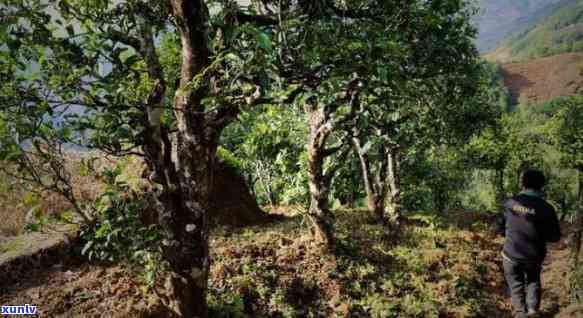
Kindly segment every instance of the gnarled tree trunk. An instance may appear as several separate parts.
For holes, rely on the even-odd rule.
[[[353,134],[352,143],[354,150],[358,156],[361,164],[361,168],[365,191],[367,196],[367,206],[370,211],[384,222],[391,226],[398,225],[401,218],[401,208],[400,157],[401,150],[399,146],[391,145],[384,145],[381,147],[382,155],[376,163],[376,172],[373,177],[372,164],[366,151],[359,140],[360,133],[355,125],[353,129]]]
[[[171,307],[179,316],[207,318],[208,314],[206,299],[207,282],[210,264],[208,242],[208,215],[212,202],[213,180],[214,166],[220,130],[212,125],[209,115],[205,113],[201,103],[206,87],[193,87],[193,80],[209,64],[208,31],[209,12],[203,0],[170,0],[177,29],[180,35],[182,62],[179,88],[174,99],[174,113],[177,125],[177,157],[174,165],[178,175],[174,181],[160,196],[160,223],[165,233],[166,239],[164,252],[173,274],[168,278],[168,286],[173,295]]]
[[[338,109],[341,99],[326,105],[318,105],[318,101],[310,100],[306,106],[306,110],[308,114],[309,133],[307,146],[308,154],[308,168],[310,199],[310,206],[308,214],[312,224],[312,231],[317,242],[329,248],[334,244],[331,218],[328,203],[331,181],[343,159],[351,149],[343,143],[335,147],[327,147],[327,142],[333,130],[345,123],[353,120],[359,106],[357,88],[360,83],[360,79],[355,79],[348,86],[345,98],[350,108],[349,114],[336,119],[332,117]],[[325,159],[339,151],[340,149],[344,149],[335,162],[330,165],[326,170],[324,169]]]
[[[367,202],[367,207],[370,212],[377,216],[380,220],[385,221],[385,203],[386,191],[384,188],[384,176],[386,169],[388,163],[384,160],[378,161],[379,169],[376,182],[373,178],[370,159],[368,155],[361,145],[360,141],[357,136],[360,134],[355,124],[353,131],[352,145],[359,159],[363,179]]]
[[[155,49],[153,36],[150,28],[143,19],[138,19],[140,30],[139,45],[134,45],[134,41],[128,37],[128,44],[138,48],[147,65],[150,78],[155,84],[145,106],[146,111],[144,141],[144,150],[146,161],[151,172],[150,180],[157,185],[156,204],[160,224],[164,234],[164,256],[170,267],[171,272],[167,279],[168,305],[177,316],[206,318],[208,314],[206,299],[207,282],[210,263],[208,243],[208,213],[212,204],[213,178],[217,147],[221,126],[213,124],[211,116],[203,111],[201,100],[205,93],[206,87],[193,87],[192,80],[209,64],[208,33],[208,10],[203,0],[170,0],[176,24],[181,39],[182,59],[180,87],[176,94],[173,107],[177,125],[176,140],[171,141],[169,133],[161,123],[165,87],[163,74]],[[177,155],[172,156],[174,142]]]
[[[401,149],[397,146],[395,147],[390,147],[387,154],[388,170],[387,178],[388,188],[386,210],[386,216],[389,224],[398,225],[402,216],[401,205],[401,184],[400,173]]]
[[[310,202],[310,206],[308,212],[308,216],[312,224],[312,230],[315,240],[326,247],[330,247],[333,242],[333,235],[328,202],[328,198],[330,187],[330,178],[324,174],[324,162],[327,155],[325,147],[327,138],[331,132],[332,125],[326,122],[326,117],[323,110],[314,105],[308,106],[309,126],[310,132],[308,138],[308,167]]]

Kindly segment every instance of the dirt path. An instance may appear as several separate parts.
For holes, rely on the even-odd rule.
[[[327,265],[332,261],[325,260],[319,255],[312,255],[303,236],[293,236],[298,226],[293,221],[268,228],[257,228],[227,235],[216,235],[213,240],[215,264],[212,273],[215,290],[237,283],[246,287],[252,281],[259,281],[266,293],[285,292],[280,304],[268,302],[271,298],[259,299],[251,304],[264,307],[266,313],[272,312],[269,306],[298,305],[316,307],[322,296],[325,301],[335,298],[326,294],[345,296],[347,291],[357,293],[346,283],[348,278],[364,269],[367,279],[386,279],[383,266],[379,272],[373,272],[366,258],[377,259],[367,254],[351,254],[357,261],[343,263],[342,268],[353,268],[349,271]],[[30,267],[25,271],[12,271],[17,282],[9,284],[0,284],[0,304],[36,304],[45,317],[144,317],[149,316],[162,308],[151,291],[144,290],[137,280],[131,278],[131,272],[118,266],[111,267],[88,264],[82,259],[72,258],[58,261],[50,265],[45,263]],[[439,317],[473,317],[504,318],[511,317],[510,301],[506,294],[499,253],[503,240],[487,229],[487,221],[477,217],[475,221],[484,225],[477,228],[461,227],[449,231],[451,237],[439,241],[453,251],[464,254],[470,252],[477,259],[463,263],[464,257],[455,258],[457,267],[451,271],[462,278],[468,279],[477,272],[473,269],[467,274],[464,266],[477,261],[483,269],[483,275],[477,282],[481,291],[468,293],[487,310],[478,314],[470,312],[455,312]],[[544,265],[543,276],[543,317],[572,318],[583,317],[582,308],[568,307],[568,276],[569,250],[565,239],[558,243],[549,245],[549,255]],[[365,240],[355,245],[361,246],[378,239],[367,232],[357,231]],[[309,282],[314,281],[330,283],[321,295]],[[437,284],[430,280],[419,282],[424,287],[431,288]],[[412,226],[414,231],[429,231],[425,225]],[[292,302],[288,303],[285,297],[306,300],[300,303]],[[338,314],[337,317],[358,317],[367,315]],[[445,296],[458,297],[448,293],[448,287],[441,290]],[[565,237],[569,237],[568,228],[564,227]],[[422,254],[418,257],[428,257],[435,254]],[[434,259],[444,262],[441,256]],[[415,248],[424,249],[424,244]],[[399,280],[390,280],[397,285]],[[359,261],[364,267],[357,267]],[[445,286],[452,282],[444,281]],[[408,251],[402,247],[403,254]],[[237,290],[237,295],[244,292]],[[410,288],[414,285],[404,285]]]
[[[548,244],[548,255],[543,265],[542,281],[543,287],[542,303],[541,306],[542,318],[549,318],[553,317],[562,318],[574,318],[583,317],[582,307],[569,306],[569,288],[568,283],[569,261],[569,247],[566,239],[570,236],[569,226],[563,226],[564,237],[559,243]],[[510,309],[510,298],[505,295],[507,308]]]
[[[558,243],[549,245],[549,255],[545,261],[542,275],[543,287],[543,311],[546,315],[543,317],[577,318],[583,317],[583,306],[569,306],[569,267],[570,253],[567,239],[570,235],[569,227],[564,227],[564,238]]]
[[[569,253],[567,244],[564,239],[557,243],[548,245],[549,253],[543,265],[542,282],[543,280],[543,301],[542,306],[543,312],[547,314],[545,317],[553,317],[559,314],[563,310],[568,307],[568,263]]]
[[[128,273],[118,266],[110,267],[71,262],[35,269],[28,272],[19,274],[19,282],[5,288],[0,287],[0,304],[9,305],[32,304],[37,306],[41,317],[121,317],[147,317],[143,314],[148,306],[148,299],[137,284],[130,277]]]

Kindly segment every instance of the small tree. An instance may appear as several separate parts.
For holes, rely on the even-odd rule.
[[[563,101],[559,112],[555,115],[556,125],[556,140],[563,154],[563,161],[567,167],[572,168],[577,170],[579,174],[578,179],[578,203],[575,224],[575,230],[571,242],[572,244],[573,268],[577,268],[579,261],[579,256],[581,248],[583,233],[583,137],[583,97],[573,97]]]
[[[463,148],[469,165],[481,169],[493,170],[492,182],[494,189],[496,206],[500,206],[506,195],[505,186],[505,170],[510,159],[510,155],[512,151],[510,142],[509,129],[510,116],[509,95],[507,90],[504,86],[498,65],[488,64],[484,64],[481,82],[479,92],[471,102],[477,105],[482,105],[491,109],[491,114],[490,119],[486,121],[489,125],[478,134],[472,138],[468,144]]]
[[[324,174],[327,158],[339,150],[342,155],[348,140],[360,158],[369,205],[376,214],[385,213],[385,200],[395,216],[400,215],[400,166],[404,139],[423,135],[404,132],[417,131],[415,124],[421,118],[427,118],[426,126],[433,117],[435,126],[441,126],[444,118],[454,110],[455,98],[467,95],[474,85],[463,85],[472,75],[477,62],[477,53],[471,41],[475,31],[469,22],[471,12],[465,1],[348,1],[341,5],[328,1],[315,1],[304,5],[304,23],[286,37],[294,73],[304,92],[298,96],[308,112],[310,132],[308,142],[310,189],[312,201],[309,215],[321,225],[322,233],[326,233],[327,198],[335,169],[328,169]],[[381,154],[374,158],[381,161],[379,168],[373,171],[367,154],[370,149],[378,150]],[[376,140],[367,140],[373,135]]]
[[[300,176],[305,175],[305,167],[303,163],[306,151],[305,142],[307,138],[307,125],[304,112],[300,109],[286,105],[273,105],[271,106],[259,107],[256,111],[248,112],[240,116],[240,121],[228,127],[223,136],[223,146],[237,158],[240,168],[246,176],[250,186],[255,192],[260,203],[276,206],[280,204],[297,204],[306,202],[307,194],[305,190],[306,178]]]
[[[369,209],[383,219],[396,224],[401,216],[402,173],[401,168],[410,151],[419,150],[431,144],[440,144],[463,135],[457,135],[461,128],[470,131],[476,127],[463,127],[458,123],[479,123],[481,108],[470,109],[469,104],[464,101],[474,95],[478,82],[478,67],[477,54],[471,39],[476,33],[469,20],[473,13],[472,8],[462,1],[412,1],[402,6],[401,16],[398,24],[386,23],[384,31],[372,34],[368,37],[372,43],[385,43],[378,51],[382,57],[369,65],[370,76],[361,95],[362,108],[356,123],[352,129],[352,145],[361,162],[361,168]]]

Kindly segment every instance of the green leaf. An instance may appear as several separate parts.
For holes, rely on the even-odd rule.
[[[260,48],[264,49],[266,51],[271,52],[273,49],[272,43],[270,39],[269,35],[263,32],[258,32],[256,37],[257,37],[258,44]]]
[[[140,60],[139,56],[135,55],[132,55],[130,56],[124,60],[124,65],[125,63],[127,67],[131,67]],[[121,86],[120,89],[123,89]]]
[[[388,75],[388,70],[386,67],[382,66],[380,68],[379,66],[377,70],[379,78],[379,79],[384,82],[388,81],[389,76]]]
[[[87,251],[93,246],[94,242],[95,241],[88,241],[83,248],[81,252],[82,255],[86,255]]]
[[[75,35],[74,26],[72,25],[68,25],[66,28],[67,34],[72,37],[73,36]]]
[[[241,60],[241,58],[237,55],[233,53],[227,53],[224,57],[224,59],[229,61],[236,62],[240,62]]]
[[[41,225],[36,223],[30,223],[25,226],[25,230],[28,232],[37,232],[41,230]]]

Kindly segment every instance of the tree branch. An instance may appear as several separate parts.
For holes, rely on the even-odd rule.
[[[110,26],[107,30],[105,30],[101,29],[101,31],[110,36],[107,36],[113,41],[118,42],[133,48],[136,52],[140,52],[141,50],[141,44],[140,39],[133,37],[126,33],[117,30]]]
[[[251,23],[257,26],[273,26],[278,24],[277,20],[271,17],[263,15],[254,15],[246,14],[240,11],[238,11],[235,15],[236,20],[241,23]]]

